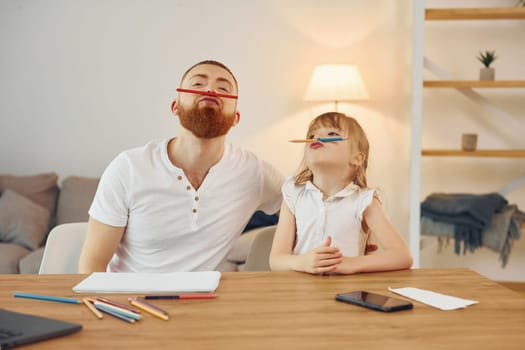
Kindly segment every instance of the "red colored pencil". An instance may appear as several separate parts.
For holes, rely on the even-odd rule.
[[[238,96],[235,95],[218,93],[207,91],[193,90],[189,89],[177,88],[176,91],[181,92],[191,93],[205,95],[217,97],[221,97],[234,99],[238,99]]]

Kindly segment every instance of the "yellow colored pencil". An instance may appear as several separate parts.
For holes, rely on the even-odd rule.
[[[102,313],[95,308],[91,303],[90,299],[88,298],[83,298],[82,301],[88,308],[98,319],[102,319],[103,317]]]
[[[167,313],[162,313],[162,312],[155,309],[154,309],[145,303],[136,299],[137,298],[129,298],[130,303],[134,306],[155,316],[163,320],[168,321],[169,317]]]
[[[289,140],[289,142],[296,143],[309,143],[314,142],[317,140],[315,139],[296,139],[292,140]]]

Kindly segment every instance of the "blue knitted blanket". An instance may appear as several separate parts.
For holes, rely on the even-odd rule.
[[[468,251],[472,252],[479,247],[483,246],[500,252],[500,259],[504,267],[507,263],[512,245],[512,241],[519,238],[521,232],[520,225],[525,219],[525,214],[517,209],[516,205],[507,205],[507,200],[498,193],[478,194],[452,194],[436,193],[428,196],[421,204],[421,234],[449,237],[454,237],[455,247],[455,253],[459,255],[463,244],[463,253]]]

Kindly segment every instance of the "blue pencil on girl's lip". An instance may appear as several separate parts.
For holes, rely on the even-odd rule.
[[[319,137],[321,138],[301,139],[289,140],[289,142],[298,143],[304,143],[323,142],[331,142],[348,140],[348,138],[336,137]]]
[[[26,298],[40,300],[59,302],[75,304],[80,304],[80,300],[73,298],[60,297],[52,296],[41,295],[25,293],[15,292],[14,297]]]
[[[330,142],[339,141],[348,140],[348,138],[336,137],[325,137],[327,138],[319,137],[321,138],[317,138],[316,141],[321,142]]]

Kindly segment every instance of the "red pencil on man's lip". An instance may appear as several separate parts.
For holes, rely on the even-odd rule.
[[[189,89],[177,88],[176,91],[179,92],[183,92],[196,94],[212,96],[219,97],[229,98],[234,99],[238,99],[238,96],[229,94],[218,93],[207,91],[193,90]]]
[[[146,295],[143,299],[150,300],[171,299],[212,299],[216,297],[214,294],[209,294],[205,293],[203,294],[191,294],[169,295]]]

